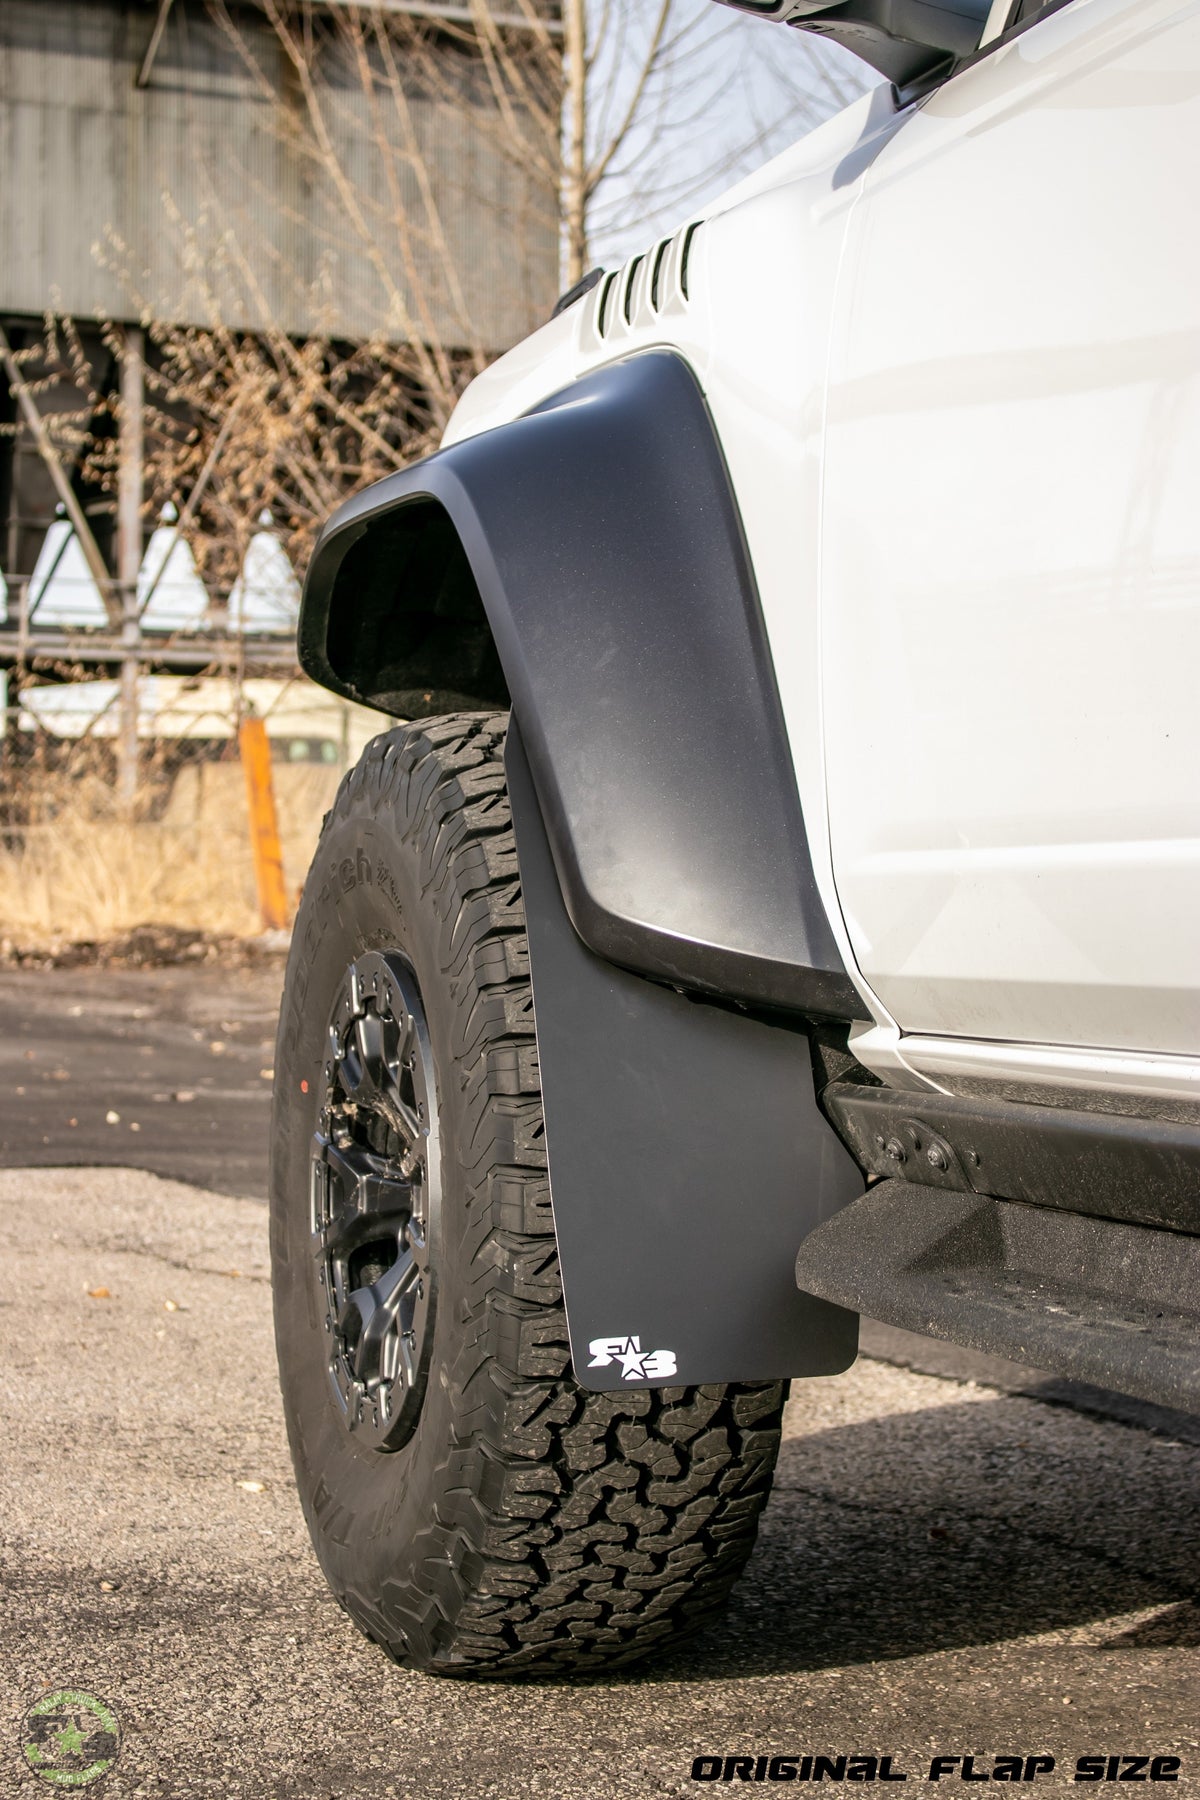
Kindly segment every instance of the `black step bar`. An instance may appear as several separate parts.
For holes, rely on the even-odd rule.
[[[895,1180],[884,1180],[805,1237],[796,1260],[796,1281],[801,1290],[880,1321],[1181,1410],[1200,1411],[1200,1239],[1190,1235]]]
[[[897,1090],[842,1081],[825,1086],[821,1101],[831,1122],[866,1173],[929,1187],[1015,1200],[1175,1231],[1200,1232],[1200,1124],[1090,1111],[981,1096],[962,1097]]]

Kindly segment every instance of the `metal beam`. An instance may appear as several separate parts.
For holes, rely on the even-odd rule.
[[[122,612],[122,642],[126,650],[121,669],[118,775],[119,799],[129,809],[136,802],[140,755],[139,722],[140,629],[137,586],[143,551],[142,512],[144,481],[144,337],[139,326],[123,326],[120,362],[121,386],[118,445],[117,569]]]
[[[135,81],[136,88],[143,89],[148,85],[153,67],[173,2],[173,0],[160,0],[159,9],[147,49]]]
[[[0,326],[0,358],[7,373],[11,390],[15,395],[75,532],[111,623],[115,626],[120,623],[121,609],[113,590],[113,582],[79,500],[72,487],[47,426],[21,374],[4,329]]]
[[[189,638],[184,642],[160,642],[143,635],[139,651],[139,664],[144,672],[187,672],[229,668],[236,664],[239,671],[261,668],[273,672],[299,673],[293,637],[268,638],[240,637]],[[30,666],[37,663],[100,668],[120,664],[128,653],[117,636],[102,634],[74,634],[49,629],[31,630],[23,639],[16,629],[0,627],[0,667]]]
[[[329,11],[345,10],[354,7],[360,11],[421,18],[434,22],[441,20],[455,24],[473,25],[478,22],[477,10],[469,4],[437,4],[435,0],[318,0]],[[562,35],[563,26],[560,18],[532,18],[520,12],[499,12],[488,9],[492,23],[502,29],[543,33],[557,37]]]
[[[195,515],[245,396],[245,389],[238,391],[178,518],[170,541],[161,559],[157,570],[140,601],[139,616],[144,615],[165,572],[176,547]]]

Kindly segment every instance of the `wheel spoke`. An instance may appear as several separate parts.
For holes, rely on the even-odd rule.
[[[395,1025],[372,1012],[361,1015],[355,1019],[341,1055],[339,1070],[340,1079],[349,1099],[355,1104],[368,1107],[377,1106],[389,1099],[395,1086],[394,1066],[389,1051],[388,1037],[395,1034]]]
[[[419,1111],[407,1102],[401,1092],[401,1073],[414,1038],[413,1019],[406,1011],[401,1021],[371,1011],[354,1018],[344,1044],[339,1040],[335,1050],[339,1082],[348,1100],[357,1108],[380,1113],[410,1146],[419,1145],[427,1132]]]
[[[400,1096],[398,1092],[390,1096],[390,1105],[394,1109],[395,1121],[411,1148],[419,1150],[424,1133],[423,1125],[418,1115]]]
[[[339,1314],[339,1329],[347,1343],[352,1370],[359,1381],[369,1383],[396,1372],[387,1368],[387,1349],[397,1336],[403,1341],[404,1330],[397,1334],[396,1327],[401,1324],[405,1298],[415,1289],[420,1276],[416,1261],[410,1251],[406,1252],[375,1282],[348,1294]]]
[[[314,1149],[314,1168],[324,1170],[324,1205],[314,1216],[315,1249],[320,1256],[346,1257],[353,1249],[374,1239],[394,1236],[398,1241],[412,1210],[413,1185],[398,1174],[394,1164],[360,1147],[343,1148],[320,1138]]]

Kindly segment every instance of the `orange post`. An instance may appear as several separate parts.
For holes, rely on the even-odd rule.
[[[284,929],[289,922],[283,871],[281,848],[273,788],[270,746],[264,721],[252,717],[244,719],[239,730],[239,747],[245,778],[259,903],[264,929]]]

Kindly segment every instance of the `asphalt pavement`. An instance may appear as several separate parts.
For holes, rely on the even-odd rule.
[[[327,1593],[309,1548],[291,1476],[274,1374],[263,1197],[269,1061],[278,969],[122,971],[19,971],[0,974],[0,1038],[6,1063],[0,1217],[0,1797],[47,1791],[21,1755],[22,1715],[48,1690],[67,1687],[97,1696],[120,1723],[121,1753],[98,1790],[110,1796],[223,1796],[235,1800],[357,1800],[435,1796],[660,1796],[704,1791],[690,1776],[694,1757],[749,1757],[751,1774],[775,1755],[891,1753],[894,1768],[923,1783],[933,1756],[1043,1755],[1056,1760],[1032,1785],[1067,1791],[1078,1755],[1181,1758],[1177,1792],[1200,1788],[1198,1423],[869,1325],[868,1356],[839,1378],[795,1385],[774,1496],[750,1567],[726,1616],[698,1640],[616,1679],[503,1686],[436,1680],[398,1670],[356,1631]]]
[[[231,969],[209,964],[127,969],[74,968],[0,970],[0,1079],[5,1097],[0,1119],[0,1167],[119,1165],[137,1167],[227,1194],[264,1198],[267,1190],[268,1130],[275,1028],[283,975],[282,956]]]

